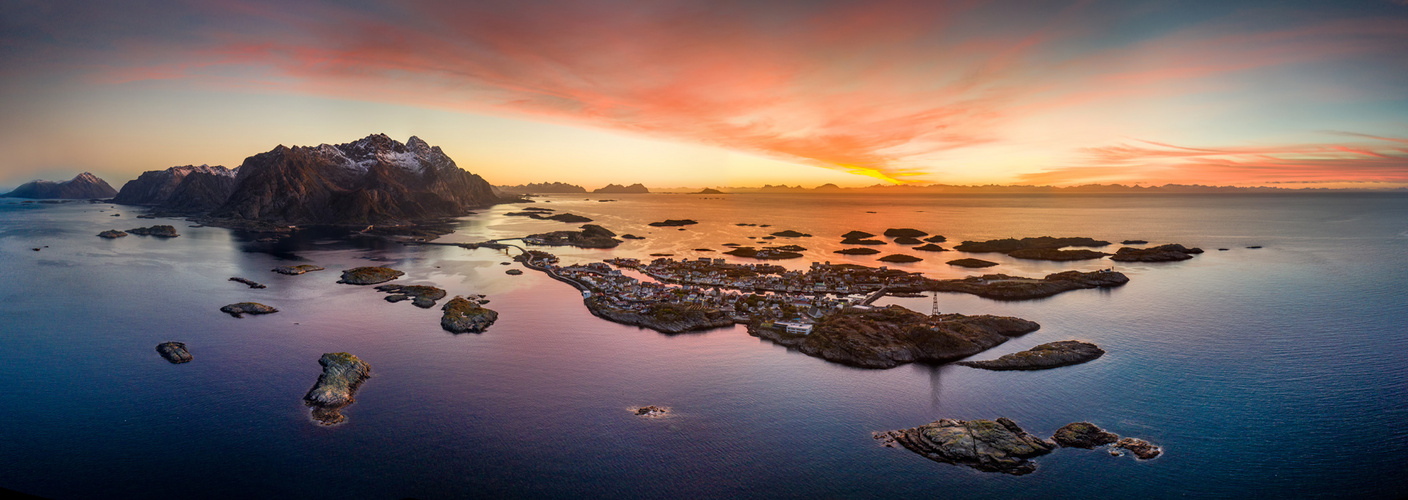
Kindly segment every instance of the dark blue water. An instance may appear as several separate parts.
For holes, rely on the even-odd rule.
[[[565,196],[537,205],[587,215],[610,229],[648,236],[610,251],[558,249],[565,263],[664,252],[693,257],[786,228],[818,235],[785,242],[808,246],[808,260],[875,262],[833,254],[844,231],[915,227],[959,240],[1043,234],[1184,243],[1211,251],[1183,263],[1117,265],[1132,281],[1120,289],[1077,291],[1038,301],[1002,303],[965,295],[940,295],[944,312],[1009,314],[1040,322],[1042,329],[977,356],[984,359],[1056,340],[1085,338],[1109,352],[1092,363],[1041,372],[991,372],[962,367],[913,365],[878,371],[842,367],[754,339],[739,328],[672,336],[606,322],[589,315],[575,290],[532,271],[508,277],[504,253],[308,234],[276,245],[218,228],[192,228],[180,220],[136,220],[132,209],[101,204],[0,205],[0,487],[56,498],[722,497],[1027,498],[1078,497],[1399,497],[1408,485],[1408,195],[1099,197],[921,197],[738,195],[717,199],[648,194],[606,204]],[[906,451],[877,446],[870,432],[916,426],[940,418],[1007,418],[1042,436],[1078,419],[1165,446],[1165,456],[1146,462],[1067,448],[1037,459],[1037,472],[1018,478],[932,462]],[[375,262],[408,272],[399,282],[436,284],[453,294],[486,293],[501,319],[484,335],[450,335],[439,328],[437,311],[390,303],[370,288],[335,284],[339,270]],[[371,363],[373,374],[338,427],[316,426],[300,399],[319,375],[319,355],[346,350]],[[465,219],[447,241],[470,241],[571,227],[561,223],[502,216],[507,205]],[[991,271],[1031,276],[1109,265],[1031,262],[983,254],[1003,264]],[[170,241],[136,236],[104,241],[95,233],[154,224],[173,223],[183,235]],[[274,305],[280,313],[234,320],[218,308],[245,299]],[[941,278],[969,273],[942,263],[964,255],[949,251],[908,267]],[[168,339],[188,343],[195,361],[171,366],[153,348]],[[642,404],[670,405],[676,414],[656,421],[633,417],[625,409]],[[307,262],[329,270],[292,277],[268,272],[273,266]],[[645,226],[650,221],[687,217],[702,222],[683,231]],[[269,285],[258,291],[225,280],[240,275]],[[927,312],[929,298],[887,300]],[[736,228],[735,222],[771,224],[770,228]]]

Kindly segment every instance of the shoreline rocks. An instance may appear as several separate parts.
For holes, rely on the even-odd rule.
[[[405,274],[400,271],[383,267],[358,267],[349,270],[343,271],[341,278],[337,283],[356,285],[370,285],[384,283],[398,278]]]
[[[370,366],[354,355],[344,352],[322,354],[319,363],[323,368],[316,383],[304,397],[305,405],[312,407],[312,417],[323,425],[332,425],[343,422],[346,418],[340,413],[341,409],[353,403],[356,390],[370,375]]]
[[[590,312],[594,315],[613,322],[651,329],[661,333],[670,334],[707,330],[732,326],[735,322],[732,316],[721,311],[695,306],[663,303],[654,305],[648,310],[642,313],[613,308],[596,297],[589,297],[584,302]]]
[[[955,364],[976,368],[998,371],[1015,370],[1041,370],[1084,363],[1101,357],[1106,352],[1094,344],[1072,340],[1044,343],[1028,350],[1004,355],[994,360],[972,361],[962,361]]]
[[[443,312],[441,323],[443,329],[452,333],[482,333],[497,320],[498,312],[482,307],[481,301],[471,301],[460,296],[456,296],[441,307]]]
[[[156,346],[156,351],[166,360],[173,364],[180,364],[189,362],[193,360],[193,356],[189,352],[185,344],[181,342],[164,342]]]
[[[272,272],[274,272],[286,275],[300,275],[309,272],[326,270],[325,268],[315,265],[303,264],[305,265],[287,266],[282,266],[272,269]]]
[[[1141,460],[1149,460],[1157,457],[1162,454],[1162,448],[1147,441],[1141,439],[1125,437],[1116,442],[1114,447],[1128,450]]]
[[[279,311],[277,309],[263,304],[252,302],[242,302],[223,306],[220,310],[236,318],[241,318],[243,314],[261,315],[274,313]]]

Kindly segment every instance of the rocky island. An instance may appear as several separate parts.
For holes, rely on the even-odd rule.
[[[127,233],[119,230],[108,230],[100,232],[97,236],[108,239],[113,239],[127,236]]]
[[[315,384],[304,397],[305,405],[312,407],[312,418],[324,425],[332,425],[343,422],[346,418],[340,413],[341,409],[353,403],[356,390],[370,375],[370,365],[353,355],[345,352],[323,354],[319,360],[322,371]]]
[[[127,230],[127,233],[148,236],[167,238],[172,238],[180,236],[172,225],[155,225],[148,227],[141,227]]]
[[[1119,439],[1118,435],[1105,431],[1097,426],[1088,422],[1075,422],[1059,428],[1053,436],[1053,440],[1063,447],[1071,447],[1089,449],[1115,442]]]
[[[958,259],[946,262],[947,264],[960,267],[971,268],[982,268],[995,266],[999,263],[979,259],[969,258],[965,258],[963,259]]]
[[[38,199],[101,199],[110,198],[117,194],[116,190],[103,180],[88,172],[84,172],[67,181],[53,182],[55,181],[36,180],[22,185],[0,197],[8,197]]]
[[[1140,249],[1129,247],[1122,247],[1112,256],[1111,260],[1123,262],[1162,262],[1179,261],[1191,259],[1194,255],[1204,253],[1201,248],[1188,248],[1178,244],[1168,244],[1148,248]]]
[[[349,270],[343,271],[341,278],[337,283],[356,285],[370,285],[384,283],[398,278],[405,274],[400,271],[383,267],[358,267]]]
[[[1002,274],[994,274],[955,280],[931,281],[920,286],[921,290],[966,293],[997,300],[1023,300],[1047,297],[1071,290],[1114,287],[1126,284],[1130,280],[1124,274],[1114,271],[1103,270],[1090,272],[1070,271],[1051,274],[1039,280],[1031,278],[1015,277]]]
[[[904,254],[892,254],[877,259],[882,262],[895,263],[910,263],[922,261],[924,259]]]
[[[232,277],[228,279],[231,281],[238,282],[246,285],[250,288],[255,289],[262,289],[266,288],[266,286],[257,282],[245,278],[239,277]]]
[[[310,272],[326,270],[324,268],[319,266],[307,264],[302,265],[288,266],[282,266],[272,269],[272,272],[287,275],[301,275]]]
[[[223,306],[220,310],[236,318],[241,318],[243,314],[261,315],[278,312],[278,310],[272,307],[258,303],[252,302],[242,302]]]
[[[1080,341],[1069,340],[1041,344],[1028,350],[1001,356],[995,360],[977,361],[962,361],[955,364],[977,368],[1000,371],[1005,370],[1040,370],[1084,363],[1100,357],[1106,352],[1094,344]]]
[[[415,306],[422,308],[432,308],[436,302],[446,296],[446,291],[437,287],[424,285],[380,285],[374,289],[389,294],[384,300],[394,303],[410,299]]]
[[[718,309],[699,304],[686,304],[661,302],[648,305],[642,310],[635,310],[617,307],[610,302],[598,297],[588,297],[584,302],[593,315],[618,323],[651,329],[662,333],[671,334],[699,331],[731,326],[735,323],[733,316]]]
[[[1063,262],[1068,261],[1099,259],[1111,254],[1092,250],[1084,249],[1067,250],[1051,248],[1024,248],[1006,253],[1011,257],[1032,260],[1042,260]]]
[[[584,224],[579,231],[557,231],[530,235],[523,240],[528,244],[546,246],[569,246],[581,248],[613,248],[619,245],[623,241],[615,238],[615,233],[601,226],[592,224]]]
[[[483,307],[480,301],[466,299],[461,296],[456,296],[445,304],[442,308],[443,313],[441,321],[442,328],[453,333],[482,333],[497,320],[498,316],[497,312]]]
[[[668,220],[648,223],[649,226],[660,227],[677,227],[698,224],[697,221],[689,219],[666,219]]]
[[[956,314],[926,315],[895,305],[871,309],[847,308],[823,317],[815,323],[809,333],[801,334],[790,333],[775,322],[756,320],[748,325],[749,334],[789,347],[795,347],[799,352],[842,364],[866,368],[888,368],[912,362],[944,363],[978,353],[1000,344],[1012,337],[1035,331],[1041,327],[1036,323],[1018,318],[986,315],[968,316]]]
[[[848,248],[834,251],[834,253],[846,255],[872,255],[882,253],[878,250],[870,248],[857,247],[859,248]]]
[[[156,351],[165,359],[173,364],[187,363],[193,360],[193,356],[189,352],[185,344],[180,342],[164,342],[156,346]]]
[[[966,466],[982,471],[1021,475],[1033,472],[1036,466],[1027,459],[1051,453],[1056,447],[1056,443],[1029,434],[1010,419],[1001,417],[995,420],[967,420],[943,419],[914,428],[878,433],[874,436],[886,444],[897,443],[909,450],[935,461]]]
[[[740,246],[724,253],[728,255],[763,260],[783,260],[803,257],[803,254],[797,252],[789,246],[765,247],[760,249],[749,246]]]

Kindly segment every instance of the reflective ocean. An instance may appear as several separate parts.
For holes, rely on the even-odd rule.
[[[259,237],[174,219],[138,220],[134,208],[81,202],[53,205],[0,200],[0,487],[53,498],[414,498],[511,497],[859,498],[1402,497],[1408,487],[1408,194],[1085,196],[664,195],[548,196],[533,205],[584,215],[615,232],[646,236],[611,250],[551,249],[569,263],[670,252],[681,257],[718,256],[723,243],[759,244],[768,233],[792,228],[815,236],[772,241],[807,247],[806,258],[781,263],[799,269],[812,260],[877,264],[874,258],[836,255],[842,232],[912,227],[960,240],[1052,235],[1202,246],[1208,252],[1182,263],[1115,264],[1132,282],[1118,289],[1074,291],[1038,301],[998,302],[958,293],[938,296],[942,312],[1011,315],[1037,321],[1043,328],[976,356],[983,360],[1056,340],[1081,339],[1099,343],[1109,354],[1088,364],[1034,372],[992,372],[957,366],[909,365],[883,371],[846,368],[750,337],[742,327],[673,336],[598,320],[586,310],[577,291],[534,271],[510,277],[505,253],[304,232],[278,243],[256,242]],[[995,418],[1003,415],[1042,437],[1071,421],[1086,421],[1164,446],[1166,455],[1148,462],[1067,448],[1036,459],[1037,472],[1021,477],[979,472],[878,445],[871,432],[917,426],[940,418]],[[486,294],[501,317],[485,334],[452,335],[439,328],[439,310],[387,302],[372,288],[336,284],[340,269],[376,263],[407,272],[398,284],[434,284],[454,294]],[[338,427],[317,426],[300,400],[319,375],[321,353],[349,351],[371,364],[372,372]],[[1110,261],[1059,263],[1017,260],[994,254],[910,252],[926,260],[899,266],[943,278],[974,274],[943,262],[970,255],[1002,264],[987,271],[1029,276],[1108,266]],[[504,215],[525,205],[503,205],[461,219],[457,232],[438,241],[474,241],[576,227]],[[172,223],[183,236],[167,240],[135,235],[106,241],[98,231]],[[156,343],[185,341],[195,361],[173,366],[156,355]],[[221,305],[258,301],[282,312],[236,319],[219,312]],[[639,419],[626,408],[648,404],[670,406],[675,413],[663,419]],[[269,269],[300,262],[329,270],[286,277]],[[645,225],[668,217],[699,220],[682,231]],[[928,313],[931,298],[883,299]],[[226,280],[234,275],[268,284],[258,291]]]

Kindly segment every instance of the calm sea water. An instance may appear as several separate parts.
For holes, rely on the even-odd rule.
[[[812,259],[874,264],[874,257],[845,258],[833,253],[844,231],[913,227],[960,240],[1047,235],[1175,242],[1210,250],[1182,263],[1115,265],[1132,279],[1122,289],[1075,291],[1044,300],[1003,303],[955,293],[939,296],[945,312],[1013,315],[1040,322],[1042,329],[977,356],[986,359],[1054,340],[1086,339],[1109,351],[1092,363],[1039,372],[993,372],[954,366],[909,365],[887,370],[850,369],[761,341],[738,328],[672,336],[597,320],[585,310],[576,291],[535,272],[508,277],[503,252],[308,235],[272,245],[221,228],[191,228],[181,220],[137,220],[129,207],[85,203],[0,205],[0,487],[56,498],[213,498],[702,497],[725,498],[832,497],[1046,498],[1061,497],[1400,497],[1408,492],[1408,195],[1160,196],[961,197],[616,195],[614,204],[574,195],[545,198],[536,205],[586,215],[616,232],[647,236],[612,250],[556,249],[566,263],[666,252],[692,258],[786,228],[816,236],[775,241],[807,246],[807,259],[783,262],[799,269]],[[880,448],[869,433],[915,426],[940,418],[1009,417],[1039,436],[1080,419],[1165,446],[1166,456],[1147,462],[1066,448],[1037,459],[1037,472],[1018,478],[932,462],[902,449]],[[335,284],[339,269],[376,263],[406,271],[400,283],[428,283],[457,294],[486,293],[501,319],[484,335],[453,335],[439,329],[439,311],[386,302],[371,288]],[[333,350],[355,353],[373,368],[341,426],[316,426],[300,399],[320,374],[317,357]],[[471,241],[566,228],[570,225],[501,215],[520,207],[500,206],[466,218],[444,241]],[[990,271],[1032,276],[1109,264],[1033,262],[982,254],[1002,264]],[[173,223],[182,237],[99,239],[96,232]],[[920,254],[926,261],[904,266],[940,278],[970,274],[942,263],[964,253]],[[222,304],[253,300],[282,309],[275,315],[235,319],[217,311]],[[188,343],[195,361],[171,366],[153,348],[168,339]],[[671,406],[676,414],[656,421],[633,417],[626,408],[645,404]],[[316,263],[329,271],[284,277],[268,270],[291,263]],[[701,221],[683,231],[645,225],[668,217]],[[930,298],[885,300],[928,312]],[[235,275],[268,284],[259,291],[226,280]]]

